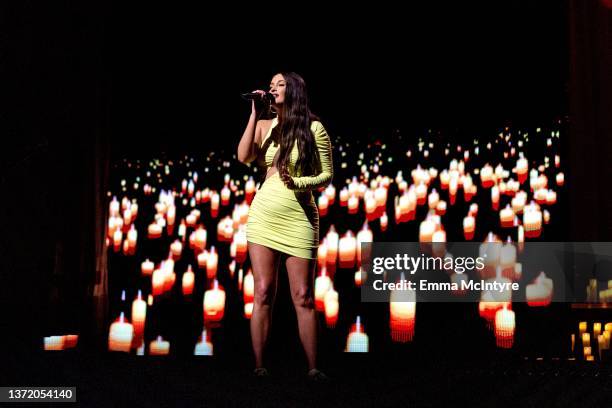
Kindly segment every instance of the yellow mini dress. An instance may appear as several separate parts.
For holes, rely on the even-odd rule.
[[[258,189],[249,209],[246,232],[247,241],[263,245],[293,256],[316,260],[319,243],[319,213],[312,191],[326,186],[331,182],[333,175],[332,146],[330,138],[320,121],[312,121],[311,126],[320,158],[321,172],[313,176],[292,176],[296,189],[290,189],[282,182],[278,170],[266,179]],[[261,145],[258,161],[265,163],[265,175],[273,165],[276,153],[279,149],[279,144],[270,138],[273,128],[279,123],[275,117]],[[295,142],[288,167],[289,175],[296,174],[295,165],[300,151]]]

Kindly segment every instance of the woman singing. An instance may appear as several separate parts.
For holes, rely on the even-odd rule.
[[[272,107],[277,116],[269,120],[259,120],[255,102],[253,102],[251,115],[238,147],[238,160],[245,164],[256,160],[266,168],[265,178],[252,201],[248,215],[247,230],[248,249],[253,271],[255,289],[253,310],[250,325],[256,367],[254,373],[258,376],[268,375],[263,356],[269,333],[276,290],[278,269],[281,257],[285,258],[292,299],[296,311],[300,337],[308,362],[308,378],[317,381],[325,381],[329,379],[316,365],[317,333],[318,322],[314,305],[314,277],[319,239],[319,214],[312,191],[326,186],[331,182],[333,174],[332,149],[330,139],[323,125],[309,110],[305,81],[298,74],[282,72],[272,78],[269,92],[273,97]]]

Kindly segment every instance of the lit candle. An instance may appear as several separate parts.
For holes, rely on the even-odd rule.
[[[208,279],[212,279],[216,276],[217,272],[218,260],[218,255],[216,251],[214,246],[211,246],[211,249],[208,255],[206,263],[207,277]]]
[[[471,240],[474,238],[475,228],[475,218],[471,215],[467,215],[463,220],[463,224],[464,236],[465,240]]]
[[[593,335],[596,337],[601,334],[601,330],[602,326],[600,322],[595,322],[597,323],[593,323]]]
[[[182,249],[182,244],[177,238],[171,245],[171,252],[174,259],[178,259],[181,257]]]
[[[328,232],[326,236],[327,242],[327,256],[326,258],[327,264],[331,264],[335,265],[337,260],[339,240],[339,235],[336,231],[334,226],[331,225]]]
[[[226,295],[224,289],[218,284],[218,280],[214,278],[213,287],[205,292],[203,305],[204,309],[204,322],[218,322],[222,320],[224,314]]]
[[[327,215],[328,208],[328,204],[329,200],[327,196],[323,194],[321,195],[320,195],[318,199],[318,203],[319,215],[323,216]]]
[[[348,200],[348,210],[349,214],[356,214],[358,211],[359,199],[355,195],[351,195]]]
[[[514,222],[515,214],[511,207],[507,204],[506,207],[500,211],[499,215],[500,217],[500,223],[503,228],[510,228],[514,226]]]
[[[352,325],[352,329],[348,336],[346,345],[345,352],[369,352],[369,339],[366,333],[365,333],[361,324],[360,316],[357,316],[356,323]]]
[[[134,327],[125,317],[123,312],[121,312],[120,317],[116,321],[111,324],[109,332],[108,343],[109,351],[114,351],[127,352],[129,353],[134,333]]]
[[[348,230],[343,237],[339,240],[339,262],[341,268],[352,268],[355,264],[357,249],[357,241],[351,230]]]
[[[415,329],[416,305],[416,293],[412,290],[392,290],[390,296],[390,323],[391,337],[394,342],[406,342],[413,340]],[[403,272],[399,280],[405,279]]]
[[[193,293],[195,276],[191,265],[189,265],[187,271],[183,274],[182,281],[182,289],[183,295],[188,296],[192,294]]]
[[[213,346],[212,342],[211,342],[208,337],[207,331],[208,330],[204,329],[200,337],[200,341],[196,345],[194,351],[194,355],[198,355],[213,356]]]
[[[44,343],[44,350],[47,351],[60,351],[65,349],[65,336],[47,336],[49,337],[44,337],[43,341]]]
[[[132,348],[137,348],[140,344],[144,335],[144,330],[146,318],[147,304],[142,298],[141,290],[139,290],[136,299],[132,303],[131,317],[134,330],[134,336],[132,344]]]
[[[326,273],[326,267],[323,267],[321,271],[321,275],[315,279],[315,307],[317,311],[324,311],[324,298],[328,290],[333,287],[330,277]]]
[[[152,292],[153,296],[161,295],[164,291],[164,287],[166,278],[164,270],[160,268],[153,271],[152,276]]]
[[[243,300],[245,304],[252,303],[254,300],[254,277],[250,268],[243,281]]]
[[[169,353],[170,348],[170,344],[168,341],[164,341],[162,337],[163,336],[158,336],[155,340],[150,342],[149,349],[149,354],[152,355],[168,355]]]
[[[515,325],[515,312],[504,307],[495,313],[495,334],[497,347],[504,348],[511,348],[513,344]]]
[[[229,205],[230,198],[231,192],[228,186],[226,185],[225,185],[222,190],[221,193],[221,205],[225,206]]]
[[[552,279],[548,278],[544,272],[541,272],[532,284],[527,285],[526,290],[526,295],[527,301],[529,306],[548,306],[551,302],[553,291],[553,283]]]
[[[339,302],[338,292],[333,289],[333,287],[326,292],[324,299],[324,307],[326,322],[327,326],[331,328],[335,327],[338,318]]]
[[[162,233],[162,226],[155,222],[148,225],[148,235],[149,239],[157,239],[161,237]]]
[[[590,342],[591,336],[590,338],[590,333],[584,333],[583,332],[582,337],[583,346],[590,346]]]

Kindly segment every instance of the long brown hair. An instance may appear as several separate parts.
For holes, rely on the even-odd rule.
[[[294,145],[297,141],[299,155],[294,169],[302,176],[308,176],[316,174],[320,171],[320,161],[314,135],[311,129],[311,122],[320,119],[310,111],[305,82],[301,76],[293,72],[281,72],[286,84],[282,119],[274,129],[274,136],[280,143],[277,167],[280,174],[288,174],[288,166]]]

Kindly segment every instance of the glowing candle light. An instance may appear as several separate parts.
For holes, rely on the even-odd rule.
[[[44,350],[47,351],[60,351],[65,349],[65,336],[47,336],[49,337],[44,337],[43,341],[44,345]]]
[[[361,264],[362,252],[361,244],[364,243],[364,244],[373,242],[373,234],[369,227],[367,222],[364,222],[362,229],[358,232],[357,237],[357,248],[356,246],[357,254],[357,262],[359,266]]]
[[[121,312],[120,317],[116,321],[111,324],[109,332],[108,343],[108,347],[109,351],[129,352],[134,334],[134,327],[125,317],[123,312]]]
[[[358,211],[359,200],[357,196],[353,195],[351,195],[348,200],[348,210],[349,214],[356,214]]]
[[[245,304],[254,302],[254,278],[251,270],[249,270],[243,281],[243,300]]]
[[[234,237],[236,245],[236,255],[235,260],[239,263],[244,263],[246,260],[248,249],[248,245],[246,235],[246,229],[245,225],[241,225],[236,233]]]
[[[483,188],[487,188],[492,187],[494,183],[493,168],[488,164],[486,164],[480,171],[481,184]]]
[[[153,271],[152,276],[152,292],[153,296],[159,296],[164,292],[164,288],[166,279],[165,272],[164,270],[160,268]]]
[[[542,221],[542,213],[533,201],[529,206],[525,207],[523,214],[523,223],[525,230],[525,236],[531,238],[535,238],[539,237],[541,233]]]
[[[341,268],[350,268],[355,265],[357,249],[357,241],[351,230],[348,230],[343,237],[339,240],[339,262]]]
[[[187,271],[183,274],[182,279],[182,289],[183,295],[188,296],[192,294],[193,292],[194,287],[195,275],[192,269],[192,265],[189,265]]]
[[[415,330],[416,306],[416,293],[412,290],[392,290],[390,296],[390,323],[391,337],[394,342],[405,342],[412,341],[414,336]],[[402,272],[400,280],[406,279]]]
[[[229,205],[230,200],[231,192],[228,186],[226,185],[222,188],[221,195],[221,204],[222,206],[226,206]]]
[[[596,337],[600,335],[601,333],[602,326],[600,322],[596,322],[594,323],[593,324],[593,333],[594,337]]]
[[[326,267],[321,268],[321,274],[315,280],[315,307],[317,311],[324,311],[324,298],[328,290],[334,286],[330,278],[327,274]]]
[[[336,231],[334,225],[331,225],[328,232],[326,236],[327,242],[327,255],[326,260],[328,265],[332,264],[335,265],[337,260],[339,241],[339,235]]]
[[[170,343],[167,341],[163,340],[162,336],[158,336],[155,340],[150,342],[149,349],[149,355],[168,355],[170,350]]]
[[[590,344],[591,338],[590,333],[582,333],[582,340],[583,346],[590,346]]]
[[[345,352],[369,352],[369,339],[362,326],[360,316],[357,316],[355,325],[354,323],[352,329],[348,336],[346,345]]]
[[[436,209],[438,204],[440,200],[440,197],[434,187],[428,197],[428,204],[430,209]]]
[[[219,208],[219,202],[220,198],[219,194],[215,191],[212,195],[210,201],[211,202],[210,213],[212,218],[216,218]]]
[[[443,215],[445,214],[447,209],[447,205],[446,201],[442,200],[440,200],[437,204],[435,210],[436,214],[439,215]]]
[[[255,183],[251,175],[249,178],[246,183],[245,186],[245,199],[248,204],[250,204],[251,203],[255,193]]]
[[[162,226],[155,222],[148,225],[148,235],[149,239],[157,239],[161,237],[162,233]]]
[[[178,259],[181,257],[182,251],[182,244],[179,240],[175,240],[171,245],[171,253],[174,259]]]
[[[333,289],[333,287],[326,292],[324,299],[324,307],[326,322],[327,327],[334,328],[337,322],[339,307],[339,301],[338,292]]]
[[[349,196],[349,192],[347,188],[345,186],[340,192],[340,206],[342,206],[344,207],[348,205]]]
[[[130,229],[127,234],[127,240],[129,249],[129,253],[134,254],[135,252],[136,247],[137,243],[137,238],[138,234],[133,223],[130,227]]]
[[[496,211],[499,207],[500,193],[499,187],[496,185],[491,188],[491,196],[492,208]]]
[[[475,228],[475,217],[471,215],[469,215],[463,218],[463,224],[464,236],[465,240],[471,240],[474,238]]]
[[[326,237],[324,237],[318,248],[317,253],[317,257],[318,265],[321,267],[326,265],[327,261],[328,246]]]
[[[424,182],[420,182],[417,186],[415,190],[417,201],[417,205],[424,205],[427,199],[427,187],[425,183]]]
[[[556,184],[559,186],[563,186],[564,184],[564,173],[561,172],[556,175]]]
[[[213,287],[205,292],[203,305],[204,309],[204,322],[217,322],[221,321],[224,315],[226,295],[223,287],[219,285],[218,280],[214,278]]]
[[[515,312],[504,307],[495,313],[495,334],[497,347],[504,348],[511,348],[513,344],[515,327]]]
[[[122,240],[123,238],[123,234],[121,230],[116,230],[113,235],[113,248],[115,252],[118,252],[121,247]]]
[[[535,307],[548,306],[551,302],[553,291],[553,283],[552,279],[548,278],[544,272],[541,272],[532,284],[527,285],[526,290],[526,295],[527,301],[529,306]]]
[[[360,287],[362,285],[362,281],[363,279],[362,274],[365,274],[365,272],[360,268],[355,272],[354,279],[356,287]]]
[[[209,338],[208,339],[208,334],[206,329],[204,329],[200,337],[200,341],[196,345],[194,349],[194,355],[198,355],[211,356],[213,355],[213,345]]]
[[[526,159],[522,157],[517,160],[517,162],[515,170],[518,179],[521,184],[527,179],[528,171],[528,163]]]
[[[514,226],[514,222],[515,214],[511,207],[507,204],[506,207],[500,211],[499,215],[500,217],[500,225],[504,228],[510,228]]]
[[[419,242],[432,242],[433,235],[435,231],[436,227],[435,223],[431,219],[426,219],[420,223],[419,230]]]
[[[137,348],[142,341],[144,334],[144,330],[146,318],[147,304],[142,298],[141,290],[139,290],[136,299],[132,303],[131,315],[134,331],[134,335],[132,343],[132,348]]]
[[[206,251],[199,253],[197,256],[198,267],[203,269],[204,268],[207,266],[208,255],[209,255],[208,251]]]
[[[388,217],[386,212],[381,216],[380,221],[380,227],[382,232],[386,231],[386,230],[388,226]]]
[[[318,203],[319,215],[323,216],[327,215],[328,209],[328,204],[329,200],[327,196],[328,195],[320,195],[318,199]]]
[[[216,276],[217,272],[218,260],[218,255],[216,251],[214,246],[211,246],[211,249],[208,255],[206,263],[207,278],[212,279]]]

